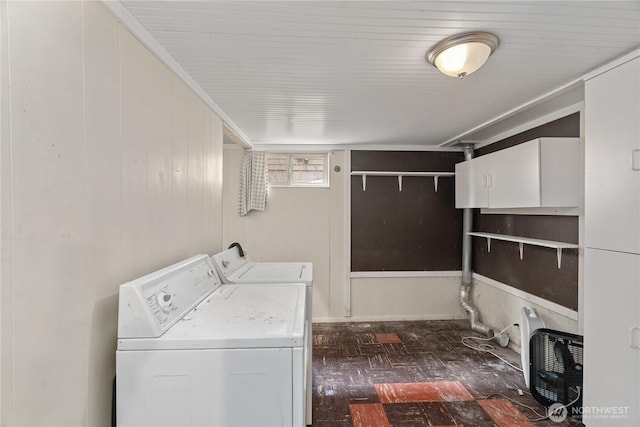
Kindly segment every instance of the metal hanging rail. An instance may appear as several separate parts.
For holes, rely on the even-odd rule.
[[[438,190],[438,181],[439,177],[451,177],[456,174],[453,172],[411,172],[389,171],[351,171],[352,176],[362,176],[362,185],[363,191],[366,191],[366,180],[367,176],[397,176],[399,191],[402,191],[402,180],[404,176],[423,177],[434,177],[434,189],[436,193]]]

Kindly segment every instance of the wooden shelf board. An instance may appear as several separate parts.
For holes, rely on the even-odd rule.
[[[558,249],[558,248],[562,249],[579,248],[579,245],[570,243],[555,241],[539,239],[492,233],[476,232],[468,232],[469,235],[474,236],[506,241],[521,243]]]
[[[352,171],[350,175],[356,175],[379,176],[436,176],[447,177],[454,176],[456,172],[412,172],[390,171]]]

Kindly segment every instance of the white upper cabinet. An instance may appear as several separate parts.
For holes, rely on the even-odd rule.
[[[578,207],[580,202],[579,138],[539,138],[506,149],[460,163],[456,164],[456,208],[521,208],[544,207]]]
[[[637,58],[589,80],[585,84],[585,233],[586,246],[623,252],[640,253],[640,58]]]

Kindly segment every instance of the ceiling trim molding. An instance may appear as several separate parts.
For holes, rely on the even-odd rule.
[[[254,146],[249,142],[241,137],[230,125],[223,121],[223,139],[225,143],[228,142],[235,144],[244,149],[250,149]]]
[[[354,150],[379,151],[437,151],[446,152],[463,151],[463,147],[453,146],[442,147],[438,146],[420,145],[402,145],[380,144],[369,145],[367,144],[352,144],[347,148]]]
[[[425,151],[454,152],[463,151],[463,147],[444,147],[420,145],[393,145],[389,144],[381,145],[353,144],[311,144],[307,145],[303,144],[264,144],[254,143],[254,149],[262,151],[283,152],[288,152],[292,151],[301,152],[328,151],[360,150],[369,151]]]
[[[619,66],[636,58],[636,57],[640,57],[640,49],[635,49],[627,54],[591,71],[583,76],[584,81],[589,80],[601,74]]]
[[[573,80],[559,87],[529,101],[487,121],[438,145],[440,147],[447,147],[458,144],[467,143],[476,143],[480,141],[467,141],[465,137],[485,129],[491,126],[507,120],[516,115],[543,103],[551,99],[566,93],[583,85],[582,77]]]
[[[154,54],[195,92],[223,121],[226,127],[233,131],[236,137],[243,141],[243,146],[252,147],[251,141],[221,108],[168,52],[153,36],[124,6],[120,1],[114,0],[103,0],[103,3],[133,35]]]
[[[497,134],[486,140],[480,141],[474,145],[474,150],[494,143],[534,128],[577,112],[582,112],[584,108],[584,101],[582,101],[559,109],[535,119],[514,127],[504,132]]]

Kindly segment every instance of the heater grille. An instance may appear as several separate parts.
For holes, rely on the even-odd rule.
[[[569,413],[581,413],[581,411],[572,411],[572,408],[578,408],[582,407],[583,363],[583,340],[582,336],[562,332],[549,329],[538,329],[532,335],[529,343],[530,349],[530,391],[537,401],[548,407],[556,403],[565,404]]]

